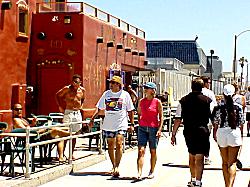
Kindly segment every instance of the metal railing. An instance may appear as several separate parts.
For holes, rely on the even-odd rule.
[[[41,13],[46,12],[76,12],[86,14],[86,15],[94,17],[105,22],[109,23],[114,26],[118,27],[122,30],[128,32],[141,38],[145,39],[145,32],[142,30],[132,25],[131,25],[124,21],[116,17],[97,8],[93,6],[83,2],[61,2],[63,3],[55,2],[45,2],[41,3],[37,3],[36,8],[36,12]]]
[[[26,144],[25,151],[26,157],[25,162],[26,170],[24,176],[25,174],[25,178],[30,178],[30,173],[31,175],[30,168],[30,150],[31,148],[36,146],[48,144],[61,141],[64,140],[69,140],[69,155],[68,164],[72,164],[72,139],[82,137],[87,137],[91,135],[100,134],[99,154],[102,154],[102,139],[103,141],[101,130],[94,132],[89,132],[89,133],[73,135],[72,132],[72,125],[82,123],[80,124],[85,124],[89,123],[90,120],[85,120],[81,122],[62,123],[64,124],[59,123],[54,125],[43,126],[39,127],[35,127],[29,128],[31,127],[27,126],[26,131]],[[34,143],[30,143],[30,131],[32,130],[47,129],[51,129],[56,127],[69,127],[69,136],[62,137],[49,140],[42,141]],[[102,122],[102,119],[95,119],[94,122],[100,122],[100,126]]]
[[[172,129],[172,123],[175,116],[175,113],[176,107],[167,106],[163,106],[163,120],[168,120],[168,129],[169,135],[171,135]]]

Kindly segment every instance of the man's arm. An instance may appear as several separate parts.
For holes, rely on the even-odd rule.
[[[83,106],[85,98],[85,88],[81,87],[83,95],[81,99],[81,108],[83,108]]]
[[[134,130],[134,111],[128,111],[128,114],[131,125],[130,126],[129,132],[132,133]]]
[[[176,118],[174,122],[173,131],[172,130],[171,144],[174,145],[176,144],[176,134],[179,127],[182,121],[181,116],[182,111],[181,109],[181,105],[180,103],[177,107],[176,114],[175,118],[176,116]]]
[[[101,111],[101,109],[97,108],[96,108],[95,112],[92,116],[90,121],[88,125],[91,127],[93,126],[94,119],[98,116]]]
[[[59,108],[59,111],[63,113],[64,113],[65,108],[63,106],[63,98],[65,94],[67,91],[67,87],[65,87],[61,89],[56,93],[56,102]]]
[[[182,120],[180,118],[176,118],[178,119],[175,119],[173,129],[171,140],[171,144],[174,145],[176,144],[176,134],[178,129],[180,125]]]
[[[134,124],[134,111],[128,111],[128,113],[129,119],[131,124]]]

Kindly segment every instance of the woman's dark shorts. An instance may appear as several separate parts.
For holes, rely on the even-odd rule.
[[[138,129],[138,146],[142,146],[146,147],[148,141],[149,143],[150,150],[151,149],[156,149],[158,144],[158,140],[159,140],[157,136],[156,136],[158,129],[159,128],[149,127],[139,126]]]
[[[204,154],[206,157],[209,153],[210,148],[209,135],[209,131],[207,127],[200,127],[198,128],[184,130],[184,135],[186,143],[188,150],[189,153],[193,155],[200,154]]]

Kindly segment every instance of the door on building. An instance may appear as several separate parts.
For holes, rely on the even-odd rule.
[[[52,112],[58,112],[58,107],[56,103],[55,96],[55,95],[58,90],[71,83],[71,77],[70,70],[71,70],[68,66],[64,65],[57,65],[59,66],[43,67],[39,68],[38,73],[38,78],[37,82],[38,86],[38,114],[42,114],[47,115]]]

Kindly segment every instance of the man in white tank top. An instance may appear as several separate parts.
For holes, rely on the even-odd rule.
[[[213,101],[210,104],[210,106],[211,114],[215,106],[217,106],[217,103],[215,95],[213,91],[211,89],[210,91],[210,86],[211,82],[210,78],[205,76],[202,76],[201,79],[202,79],[204,83],[204,87],[202,89],[202,94],[210,98]],[[206,165],[210,165],[211,161],[209,158],[209,155],[205,155],[205,159],[204,164]],[[212,126],[211,120],[210,122],[209,120],[208,127],[210,132],[211,132]]]

